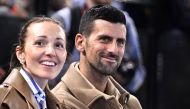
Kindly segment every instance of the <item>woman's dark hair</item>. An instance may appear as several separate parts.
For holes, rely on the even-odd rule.
[[[79,33],[84,34],[86,36],[88,36],[92,31],[94,25],[94,21],[98,19],[106,20],[107,21],[113,23],[120,23],[125,25],[126,27],[126,22],[125,15],[121,11],[114,7],[110,5],[97,5],[95,6],[90,9],[82,16],[79,27]]]
[[[52,22],[56,24],[60,25],[60,27],[63,27],[60,22],[59,22],[56,20],[55,19],[43,16],[38,16],[40,17],[35,17],[29,20],[25,23],[21,29],[20,34],[19,32],[19,37],[16,44],[12,45],[14,46],[13,53],[11,57],[10,65],[10,69],[8,70],[10,70],[16,67],[20,67],[21,65],[21,64],[17,58],[15,49],[16,49],[17,46],[20,46],[20,50],[23,51],[24,51],[25,41],[25,40],[27,36],[27,32],[29,31],[28,28],[31,24],[35,23],[48,22]]]

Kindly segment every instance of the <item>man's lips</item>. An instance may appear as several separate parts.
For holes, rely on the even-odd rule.
[[[113,57],[112,57],[103,57],[104,60],[108,62],[114,63],[118,61],[116,61],[117,59]]]

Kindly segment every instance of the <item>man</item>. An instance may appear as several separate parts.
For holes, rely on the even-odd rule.
[[[80,58],[79,62],[73,62],[70,66],[68,70],[62,78],[61,81],[52,91],[57,97],[61,101],[67,106],[72,109],[141,109],[141,106],[137,98],[132,95],[123,89],[111,76],[112,74],[116,72],[120,64],[123,57],[125,51],[126,37],[127,32],[126,25],[125,17],[123,13],[115,8],[109,5],[97,5],[89,10],[82,16],[79,28],[79,32],[75,38],[75,44],[77,49],[80,53]]]
[[[121,83],[122,83],[123,87],[133,93],[136,93],[140,88],[143,85],[146,74],[144,67],[138,38],[138,34],[132,18],[130,17],[126,11],[123,11],[125,15],[128,32],[128,43],[126,49],[126,54],[123,59],[122,63],[119,68],[119,74],[118,72],[116,76],[113,76]],[[70,63],[74,61],[78,61],[79,59],[79,53],[75,48],[74,40],[75,36],[78,32],[79,25],[82,14],[87,10],[92,7],[98,4],[112,4],[113,6],[114,0],[82,0],[78,1],[77,6],[73,6],[72,8],[68,7],[62,9],[53,14],[52,17],[60,21],[64,26],[67,36],[67,52],[71,54],[71,58],[70,61],[66,61],[66,63],[62,71],[57,78],[50,82],[50,86],[53,87],[60,81],[61,77],[66,71]],[[124,77],[122,78],[116,78],[117,77]],[[127,82],[121,82],[122,81],[126,81],[127,79]],[[73,3],[74,1],[76,2],[78,0],[74,0]],[[127,66],[132,66],[131,68]]]

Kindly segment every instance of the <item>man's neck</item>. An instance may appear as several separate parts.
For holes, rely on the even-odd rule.
[[[79,64],[79,67],[80,71],[82,74],[83,75],[87,78],[88,81],[90,81],[90,83],[94,85],[96,89],[97,89],[102,92],[103,92],[105,91],[108,80],[108,76],[103,75],[100,73],[89,67],[91,66],[84,64]]]
[[[97,72],[93,72],[89,73],[83,75],[95,86],[95,88],[102,92],[104,92],[106,88],[108,80],[108,76],[103,76],[105,75],[100,74]]]

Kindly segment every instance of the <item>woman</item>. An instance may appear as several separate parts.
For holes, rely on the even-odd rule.
[[[67,54],[66,49],[66,39],[65,32],[60,24],[56,21],[50,18],[44,17],[35,17],[27,22],[23,27],[20,33],[18,44],[16,45],[15,54],[12,58],[11,65],[11,69],[13,69],[10,74],[3,83],[0,87],[0,109],[59,109],[64,108],[63,103],[62,106],[50,91],[47,85],[49,80],[54,79],[58,75],[62,68],[65,62]]]

